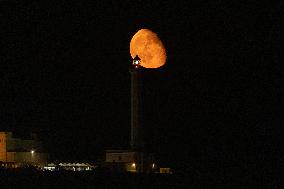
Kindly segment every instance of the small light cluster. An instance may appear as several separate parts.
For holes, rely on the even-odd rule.
[[[136,55],[133,60],[133,64],[135,68],[138,68],[140,64],[140,60],[142,60],[137,56],[139,55]]]

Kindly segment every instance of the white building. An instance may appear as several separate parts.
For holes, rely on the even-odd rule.
[[[13,133],[11,132],[0,132],[0,166],[13,167],[19,167],[27,165],[30,165],[43,167],[47,162],[48,155],[47,153],[43,153],[42,144],[42,143],[34,138],[30,137],[29,139],[15,138],[13,137]]]

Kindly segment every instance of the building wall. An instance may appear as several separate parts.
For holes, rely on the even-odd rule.
[[[46,163],[47,158],[47,154],[45,153],[39,153],[33,152],[35,153],[27,152],[11,152],[14,153],[14,158],[15,162],[33,163],[37,164],[41,164]]]
[[[47,153],[41,153],[42,148],[41,146],[41,142],[40,142],[36,140],[29,140],[17,138],[13,138],[11,132],[0,132],[0,161],[4,162],[23,163],[31,163],[35,165],[39,165],[47,163],[48,155]],[[32,154],[31,150],[35,150]]]
[[[117,162],[130,163],[135,162],[136,157],[136,155],[137,157],[136,152],[107,152],[106,155],[106,162]]]
[[[158,171],[157,167],[158,168],[154,160],[153,154],[147,154],[140,152],[135,151],[117,150],[109,150],[107,151],[106,152],[106,156],[105,163],[106,167],[116,170],[120,171],[139,172],[149,172],[147,173]]]
[[[34,140],[22,139],[18,138],[14,138],[12,137],[12,133],[7,133],[7,151],[29,151],[33,150],[40,151],[42,150],[42,145],[40,141]]]
[[[11,136],[7,136],[7,151],[15,151],[17,148],[20,149],[19,147],[21,146],[21,139],[16,139],[18,138],[13,139],[9,137]]]
[[[5,162],[6,162],[6,133],[4,132],[0,132],[0,161]]]
[[[141,157],[142,153],[141,152],[129,151],[109,150],[111,151],[106,151],[106,159],[105,161],[107,166],[108,166],[118,171],[125,171],[134,172],[141,171],[141,166],[143,166],[141,163]]]

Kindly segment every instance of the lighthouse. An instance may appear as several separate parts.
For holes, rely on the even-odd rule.
[[[131,149],[135,151],[142,151],[144,146],[143,141],[142,121],[141,100],[141,87],[142,83],[141,78],[143,68],[140,65],[140,59],[137,54],[136,56],[133,60],[131,67],[130,65],[131,85],[131,142],[130,140]]]

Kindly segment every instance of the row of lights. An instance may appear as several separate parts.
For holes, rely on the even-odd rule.
[[[134,163],[132,163],[131,167],[134,168],[136,168],[136,164]],[[156,166],[155,163],[153,163],[152,166],[153,170]]]

